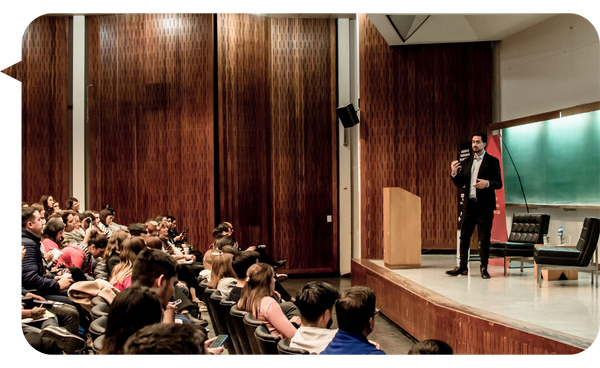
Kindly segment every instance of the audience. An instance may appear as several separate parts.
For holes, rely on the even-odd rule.
[[[416,343],[409,351],[408,355],[452,355],[453,351],[452,347],[445,342],[440,340],[430,339]]]
[[[117,230],[111,237],[107,242],[107,246],[102,258],[107,267],[108,273],[111,276],[113,269],[120,261],[119,255],[123,248],[122,245],[124,240],[130,237],[130,233],[126,230]]]
[[[89,228],[89,242],[82,244],[76,244],[83,252],[83,256],[84,256],[81,268],[83,272],[93,278],[93,263],[95,259],[102,256],[106,248],[108,241],[107,237],[102,233],[98,230],[94,228]],[[86,233],[86,237],[88,236]]]
[[[112,231],[109,229],[109,225],[114,217],[112,212],[109,208],[105,208],[99,212],[99,223],[97,224],[98,228],[102,231],[107,238],[108,238],[112,235]]]
[[[265,323],[270,333],[276,335],[289,341],[296,333],[296,328],[291,322],[301,325],[300,316],[294,316],[288,319],[279,304],[280,296],[275,290],[275,274],[272,266],[262,263],[258,263],[249,267],[247,274],[246,285],[244,285],[238,305],[238,309],[251,313],[258,320]]]
[[[372,289],[364,286],[355,286],[344,291],[336,303],[335,307],[338,325],[339,329],[329,344],[320,354],[327,355],[341,355],[370,354],[386,355],[383,351],[378,349],[378,345],[367,340],[367,336],[374,330],[374,318],[376,314],[376,296]]]
[[[35,207],[22,207],[22,245],[25,249],[25,254],[22,260],[22,287],[29,290],[36,289],[38,295],[44,296],[46,299],[53,300],[69,304],[73,304],[67,296],[67,290],[73,282],[70,275],[57,276],[47,272],[43,265],[41,249],[42,224],[41,217],[38,211]]]
[[[112,270],[110,274],[110,284],[112,285],[120,291],[131,286],[131,278],[133,266],[137,256],[142,250],[146,249],[146,245],[142,238],[138,237],[128,237],[122,243],[122,248],[119,254],[119,262]],[[113,234],[111,239],[117,236],[118,231]]]
[[[79,214],[80,206],[80,204],[77,198],[71,197],[67,200],[65,208],[68,210],[71,210]]]
[[[157,323],[142,328],[130,337],[124,345],[124,354],[211,354],[206,343],[210,344],[215,338],[208,340],[206,331],[202,326],[194,325],[182,325],[163,323]],[[223,347],[218,348],[223,352]]]
[[[207,286],[213,289],[219,290],[223,296],[227,297],[232,289],[237,283],[236,275],[232,267],[233,254],[221,252],[213,257],[211,278]]]
[[[79,213],[70,210],[66,210],[62,213],[70,213],[72,217],[73,230],[69,231],[70,232],[65,231],[63,235],[64,237],[64,241],[69,244],[76,243],[83,243],[85,235],[85,231],[81,227]]]
[[[239,309],[248,312],[265,324],[270,333],[289,341],[290,347],[307,350],[314,354],[386,354],[367,338],[373,329],[376,312],[374,291],[365,287],[353,287],[341,294],[330,284],[314,281],[307,283],[293,299],[278,282],[278,277],[285,279],[287,275],[276,275],[275,269],[284,265],[286,261],[273,262],[261,246],[252,246],[242,251],[233,237],[233,226],[227,222],[220,223],[213,231],[215,240],[201,263],[193,261],[203,253],[188,254],[194,247],[184,243],[186,232],[178,233],[175,216],[164,215],[125,227],[114,223],[114,208],[107,204],[100,212],[89,210],[80,213],[79,200],[70,197],[63,212],[51,196],[45,194],[38,203],[22,207],[22,282],[24,299],[57,302],[44,308],[30,305],[22,308],[22,318],[47,316],[39,326],[26,319],[22,326],[27,341],[37,350],[49,354],[75,354],[91,346],[91,339],[86,345],[85,334],[89,325],[89,312],[69,299],[67,291],[74,281],[94,280],[98,291],[112,289],[112,295],[101,354],[221,354],[225,348],[210,349],[205,327],[209,322],[200,318],[200,308],[206,309],[196,295],[199,280],[207,278],[209,288],[217,289],[228,300],[236,302]],[[409,354],[452,354],[452,348],[439,340],[427,340],[414,345]],[[94,267],[100,256],[106,265],[110,282],[94,279]],[[339,329],[331,330],[335,307]]]
[[[228,296],[228,300],[238,302],[241,296],[242,289],[246,283],[247,272],[248,268],[258,262],[259,255],[257,252],[249,251],[245,251],[243,252],[238,252],[233,256],[232,267],[236,275],[236,284],[232,288]]]
[[[310,281],[297,294],[295,304],[300,312],[301,320],[301,326],[293,337],[290,342],[290,347],[295,348],[303,349],[313,353],[318,354],[326,348],[338,331],[329,329],[333,322],[333,308],[339,296],[338,290],[328,283],[315,281]]]
[[[45,218],[47,221],[47,219],[54,211],[53,207],[54,201],[53,197],[49,195],[43,195],[40,199],[39,204],[42,205],[45,213]]]
[[[160,297],[157,293],[148,287],[140,286],[134,286],[124,290],[117,294],[109,308],[105,336],[100,354],[123,354],[123,347],[128,338],[140,329],[145,326],[161,322],[163,311]]]

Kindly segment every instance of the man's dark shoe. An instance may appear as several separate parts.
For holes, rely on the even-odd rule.
[[[273,266],[274,270],[276,270],[281,267],[282,267],[286,264],[286,260],[281,260],[276,262],[275,262]]]
[[[446,274],[453,276],[462,275],[468,275],[468,269],[466,268],[457,267],[452,270],[446,271]]]
[[[208,326],[208,321],[204,319],[198,319],[194,317],[193,317],[188,313],[182,314],[189,319],[192,324],[196,324],[200,325],[204,327]]]
[[[489,279],[490,277],[489,272],[488,274],[487,268],[480,268],[480,271],[482,279]]]

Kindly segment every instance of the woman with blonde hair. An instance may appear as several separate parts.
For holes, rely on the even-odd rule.
[[[256,263],[249,267],[247,273],[246,285],[243,286],[238,304],[238,309],[251,313],[258,320],[265,323],[270,333],[281,337],[289,341],[296,334],[296,328],[292,323],[301,324],[299,315],[288,319],[279,304],[280,296],[275,290],[275,273],[273,267],[267,264],[261,263]]]
[[[119,254],[120,261],[114,268],[111,274],[111,279],[110,284],[121,291],[122,290],[131,286],[131,279],[133,264],[138,254],[144,249],[146,249],[146,245],[143,239],[139,237],[127,237],[122,243],[122,248]]]
[[[212,264],[211,278],[207,285],[210,288],[219,290],[223,295],[228,296],[231,290],[237,282],[236,274],[232,267],[233,261],[233,254],[229,253],[221,253],[223,252],[213,255]]]
[[[119,264],[120,260],[119,255],[123,248],[122,244],[126,239],[130,237],[129,231],[125,230],[119,230],[114,232],[111,237],[108,241],[106,249],[103,256],[103,260],[106,265],[108,270],[108,274],[111,275],[113,270],[115,266]]]

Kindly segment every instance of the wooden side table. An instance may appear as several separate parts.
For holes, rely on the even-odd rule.
[[[578,280],[578,270],[542,270],[541,272],[543,280],[550,281],[557,281],[563,274],[567,280]],[[550,245],[536,244],[535,247],[557,247],[557,245]],[[537,275],[537,263],[534,262],[534,275]],[[568,248],[576,248],[576,245],[562,246]]]

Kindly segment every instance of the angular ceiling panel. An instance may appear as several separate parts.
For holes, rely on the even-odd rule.
[[[430,15],[416,14],[366,14],[386,40],[390,46],[414,44],[424,44],[493,41],[499,41],[552,17],[557,14],[434,14]]]

